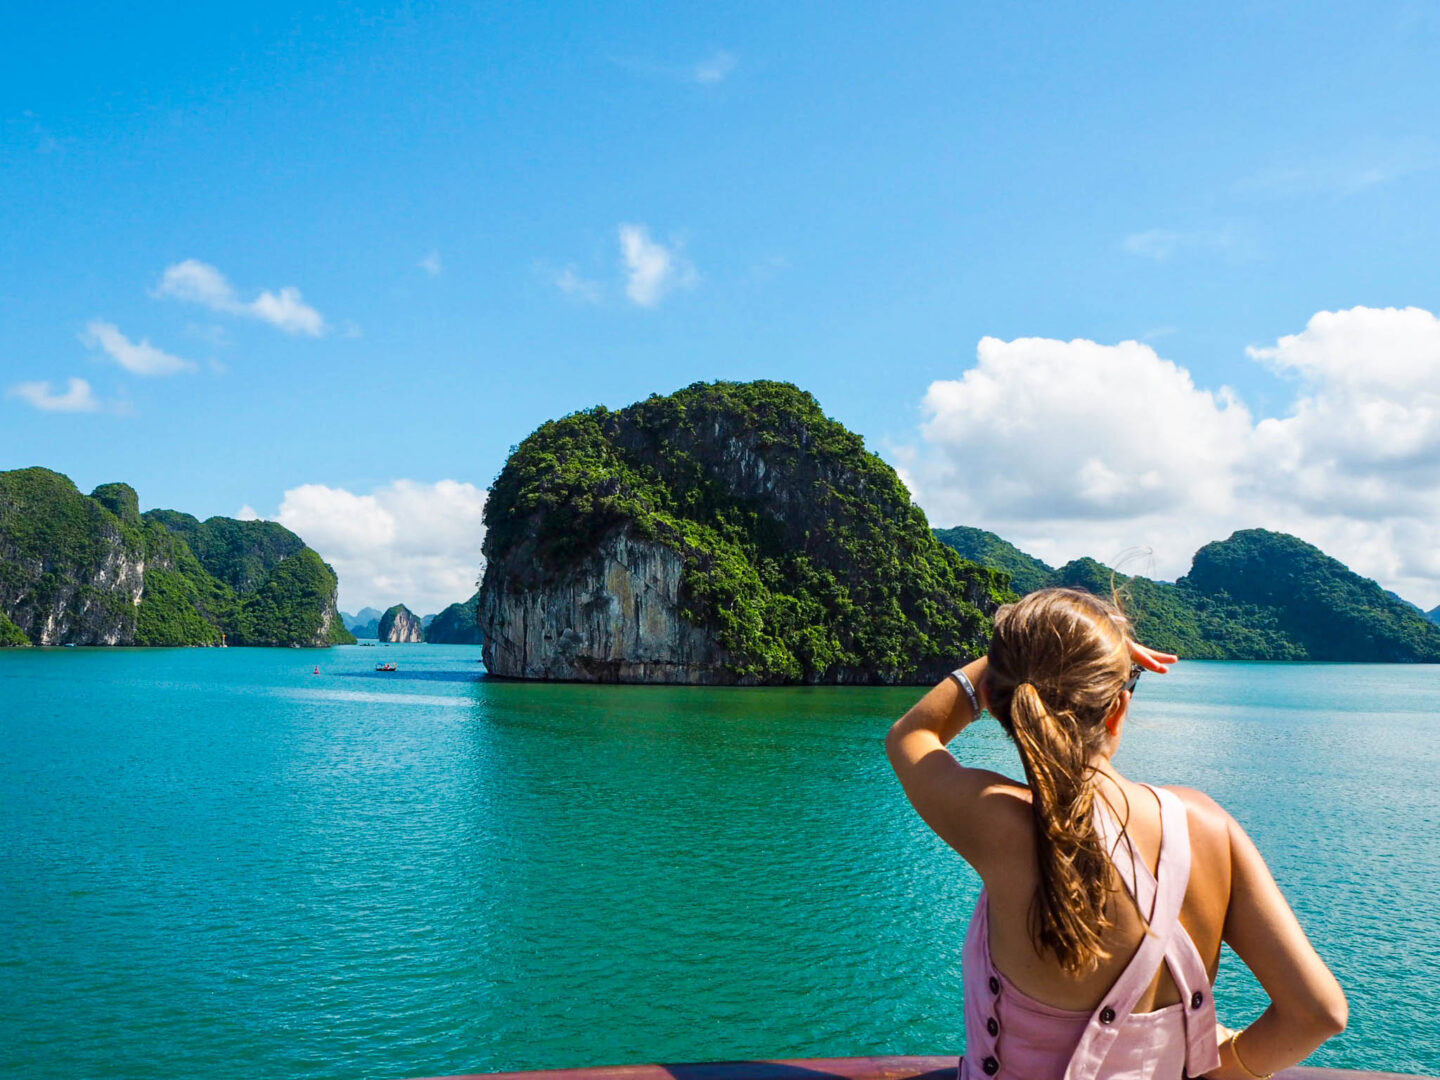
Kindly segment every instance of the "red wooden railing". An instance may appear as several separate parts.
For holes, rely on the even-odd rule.
[[[954,1080],[959,1055],[943,1056],[899,1056],[724,1062],[661,1065],[657,1064],[551,1070],[469,1074],[427,1080]],[[1296,1067],[1276,1074],[1276,1080],[1424,1080],[1400,1074]]]

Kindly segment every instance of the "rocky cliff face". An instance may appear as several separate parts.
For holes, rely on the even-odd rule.
[[[514,451],[486,501],[485,571],[477,610],[487,668],[494,675],[526,678],[717,684],[934,682],[961,658],[983,648],[1003,579],[966,561],[937,541],[893,469],[865,449],[860,438],[825,416],[811,396],[786,383],[700,384],[614,412],[600,408],[545,424]]]
[[[338,609],[337,591],[330,591],[321,603],[318,627],[308,640],[300,643],[306,647],[321,648],[336,644],[353,644],[355,639],[345,626]]]
[[[103,506],[81,494],[67,478],[49,470],[34,468],[0,474],[0,609],[32,644],[125,644],[133,641],[146,566],[142,539]]]
[[[537,587],[526,586],[515,574],[495,573],[490,589],[481,591],[478,621],[485,629],[483,658],[490,673],[521,678],[592,681],[697,684],[724,684],[737,682],[730,657],[710,633],[681,616],[684,558],[672,548],[622,532],[611,534],[563,576]]]
[[[416,643],[425,641],[423,626],[420,619],[401,603],[388,609],[381,617],[378,628],[378,639],[383,642],[398,643]]]
[[[143,554],[127,546],[118,533],[103,538],[105,549],[96,564],[76,566],[43,559],[16,559],[13,565],[19,574],[49,586],[42,591],[0,587],[0,606],[34,645],[112,645],[133,643],[137,609],[141,599],[146,566]],[[8,555],[0,550],[0,561],[8,561]]]

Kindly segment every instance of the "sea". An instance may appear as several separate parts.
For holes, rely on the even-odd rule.
[[[686,688],[532,684],[486,679],[476,647],[400,645],[326,649],[0,649],[0,1076],[23,1078],[406,1078],[502,1070],[757,1058],[959,1053],[964,1044],[960,947],[980,882],[910,811],[882,752],[887,726],[923,693],[920,688]],[[1168,675],[1142,677],[1117,764],[1131,777],[1208,791],[1248,829],[1350,1002],[1350,1028],[1315,1054],[1312,1065],[1440,1075],[1440,667],[1182,662]],[[1264,1008],[1264,994],[1227,952],[1216,992],[1222,1022],[1242,1026]],[[1019,775],[1018,759],[994,721],[984,720],[953,744],[962,760]]]

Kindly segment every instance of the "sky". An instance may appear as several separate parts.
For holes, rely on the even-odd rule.
[[[546,419],[598,404],[617,407],[703,379],[792,380],[899,469],[933,524],[989,527],[1053,564],[1081,555],[1173,580],[1201,544],[1254,525],[1291,531],[1425,608],[1440,604],[1440,320],[1440,14],[1432,4],[1359,4],[324,4],[9,5],[0,10],[0,468],[47,465],[83,488],[124,479],[148,507],[280,519],[337,566],[344,609],[403,602],[426,613],[469,595],[479,572],[484,494],[512,447]]]

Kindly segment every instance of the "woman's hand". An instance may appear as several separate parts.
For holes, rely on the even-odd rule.
[[[1129,640],[1128,645],[1131,658],[1133,662],[1150,671],[1163,674],[1168,671],[1168,666],[1178,662],[1178,656],[1152,649],[1133,640]]]

